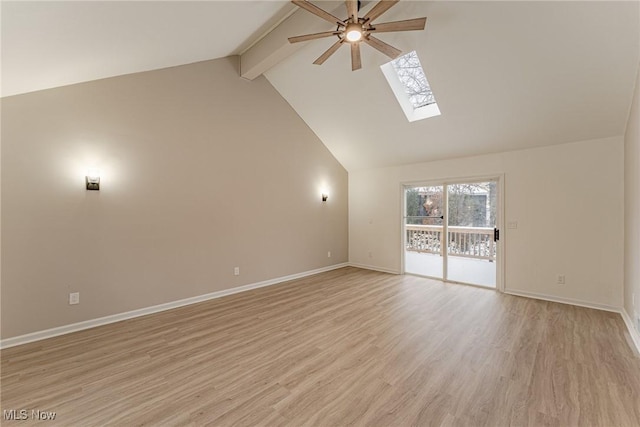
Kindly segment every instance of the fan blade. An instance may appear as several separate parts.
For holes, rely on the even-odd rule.
[[[358,16],[357,18],[358,8],[358,0],[346,0],[345,2],[349,18],[353,17],[353,21],[351,22],[358,22]]]
[[[315,60],[313,64],[317,65],[321,65],[332,55],[339,49],[342,43],[341,39],[334,44],[317,59]]]
[[[331,31],[333,32],[326,32],[310,34],[299,36],[291,37],[287,38],[290,43],[295,43],[327,37],[328,37],[340,34],[340,33],[336,31]]]
[[[364,17],[365,21],[370,22],[374,20],[380,16],[397,3],[400,0],[380,0]]]
[[[419,18],[407,20],[376,24],[370,29],[366,30],[371,33],[376,32],[380,33],[381,32],[409,31],[416,30],[424,30],[426,23],[426,17],[422,18]]]
[[[397,58],[403,52],[384,42],[383,41],[372,36],[368,36],[362,40],[372,47],[378,50],[386,55],[392,59]]]
[[[340,25],[344,25],[343,21],[333,15],[314,5],[306,0],[292,0],[292,2],[299,7],[304,9],[324,19],[333,24]]]
[[[354,71],[362,68],[360,50],[360,44],[358,43],[352,43],[351,46],[352,71]]]

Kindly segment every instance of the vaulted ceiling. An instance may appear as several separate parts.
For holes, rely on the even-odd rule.
[[[404,51],[416,50],[442,113],[439,117],[408,123],[378,66],[390,60],[367,46],[363,47],[363,70],[350,72],[349,49],[342,49],[320,67],[311,64],[333,41],[314,41],[267,72],[267,77],[348,170],[419,162],[571,142],[623,134],[628,116],[640,50],[638,2],[469,2],[447,1],[438,2],[404,1],[382,16],[389,21],[428,16],[426,31],[383,34],[379,37]]]
[[[403,0],[378,20],[382,22],[422,16],[428,16],[426,31],[379,35],[384,40],[404,51],[417,50],[443,115],[409,124],[378,67],[390,59],[364,45],[362,70],[351,72],[348,48],[342,49],[320,67],[311,64],[334,41],[330,39],[311,41],[281,58],[264,73],[268,79],[348,170],[410,163],[563,143],[623,134],[626,123],[640,54],[640,10],[638,2],[553,2],[415,1]],[[253,1],[31,2],[2,2],[2,96],[6,96],[106,77],[173,66],[242,53],[294,9],[288,1]],[[303,25],[329,30],[320,19],[309,15]],[[287,32],[287,20],[270,36]],[[335,9],[336,3],[314,2]]]

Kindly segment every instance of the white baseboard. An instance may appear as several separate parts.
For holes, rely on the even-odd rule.
[[[268,286],[325,272],[349,266],[349,263],[343,263],[272,279],[232,288],[162,304],[99,318],[44,330],[6,339],[0,340],[0,349],[6,348],[54,337],[121,321],[197,303],[259,288]]]
[[[621,312],[621,308],[616,306],[585,301],[542,294],[532,292],[509,289],[505,289],[504,293],[512,295],[525,297],[547,301],[554,302],[595,309],[619,313]]]
[[[635,327],[633,321],[631,317],[624,308],[620,312],[620,313],[627,327],[630,336],[639,354],[640,354],[640,333]]]
[[[397,275],[401,273],[400,272],[394,270],[381,268],[379,267],[356,263],[349,263],[348,265],[352,267],[354,267],[364,269],[381,272],[393,274]]]

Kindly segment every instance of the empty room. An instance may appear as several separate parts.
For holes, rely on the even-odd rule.
[[[1,425],[128,426],[640,426],[640,1],[425,1],[398,0],[58,1],[1,1],[0,385]]]

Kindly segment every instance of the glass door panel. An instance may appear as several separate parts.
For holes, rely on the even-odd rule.
[[[448,202],[447,209],[447,222],[448,226],[447,235],[448,244],[447,271],[446,280],[477,285],[496,287],[496,273],[497,247],[494,237],[494,232],[497,226],[497,181],[492,181],[482,182],[446,185]]]
[[[443,257],[445,249],[443,237],[443,223],[445,206],[444,193],[444,186],[418,186],[405,188],[405,219],[404,223],[405,233],[405,273],[444,279]]]

